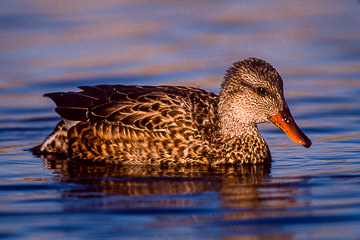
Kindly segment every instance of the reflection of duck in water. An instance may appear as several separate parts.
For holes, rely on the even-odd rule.
[[[149,165],[122,165],[118,166],[94,164],[87,164],[69,159],[60,159],[50,155],[44,158],[46,168],[50,170],[55,174],[61,174],[60,181],[71,183],[75,183],[76,187],[68,189],[62,193],[69,194],[74,197],[84,197],[88,193],[89,196],[98,196],[98,194],[112,195],[135,196],[143,195],[144,196],[171,194],[187,194],[207,192],[217,192],[232,196],[237,195],[243,195],[247,198],[251,196],[254,200],[259,194],[257,190],[258,186],[262,186],[263,178],[268,176],[270,172],[270,165],[242,165],[220,166],[213,167],[206,165],[180,166],[182,165],[171,166]]]
[[[269,176],[271,169],[271,165],[241,165],[221,166],[195,165],[191,166],[127,165],[116,166],[112,165],[88,164],[68,159],[60,159],[49,154],[44,160],[47,168],[57,175],[55,180],[73,184],[68,188],[61,190],[62,198],[94,198],[103,200],[96,200],[96,204],[100,204],[102,208],[130,209],[140,210],[146,208],[152,210],[160,208],[176,207],[176,209],[190,207],[191,210],[195,206],[209,208],[209,212],[213,210],[214,202],[227,209],[233,209],[229,212],[223,213],[226,219],[241,219],[253,216],[268,216],[269,212],[262,209],[273,209],[278,215],[281,208],[285,209],[284,213],[287,217],[289,207],[297,206],[303,203],[294,198],[298,189],[296,183],[303,182],[304,178],[284,178],[278,179]],[[88,208],[94,211],[92,201],[85,203],[81,203],[81,208]],[[115,196],[129,196],[130,198],[117,198]],[[132,196],[143,196],[139,198],[131,198]],[[190,218],[194,220],[193,213]],[[115,198],[107,199],[111,196]],[[257,208],[262,210],[253,210]]]
[[[63,118],[53,131],[41,145],[36,148],[36,152],[43,154],[56,153],[75,159],[93,162],[124,164],[208,164],[212,165],[229,164],[242,164],[246,163],[255,164],[270,162],[271,156],[268,146],[260,134],[256,125],[260,123],[270,121],[279,127],[294,141],[306,147],[310,147],[311,142],[297,126],[291,115],[283,95],[283,82],[278,72],[268,63],[262,60],[253,58],[234,63],[227,71],[219,95],[200,89],[187,87],[161,86],[156,87],[144,86],[104,85],[79,87],[84,91],[78,92],[62,92],[45,94],[57,104],[56,112]]]

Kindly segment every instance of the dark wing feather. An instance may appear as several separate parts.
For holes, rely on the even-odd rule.
[[[91,96],[96,96],[96,98],[101,99],[106,99],[108,97],[107,92],[114,89],[110,89],[107,91],[104,89],[98,86],[79,86],[78,88],[82,89],[86,95]]]
[[[87,120],[87,116],[88,108],[76,107],[59,107],[55,108],[55,111],[64,119],[75,121],[85,121]]]
[[[44,94],[45,97],[49,97],[50,98],[55,102],[58,107],[87,107],[91,105],[95,101],[99,100],[100,99],[95,96],[91,96],[91,95],[84,94],[81,92],[54,92],[56,93],[52,93]]]
[[[108,88],[102,88],[99,86],[82,86],[79,88],[84,90],[80,92],[58,92],[45,94],[44,96],[51,98],[55,102],[57,106],[55,110],[62,118],[70,120],[79,121],[84,121],[88,120],[88,112],[91,107],[96,106],[103,103],[109,102],[109,96],[112,90],[113,92],[115,88],[106,87]]]

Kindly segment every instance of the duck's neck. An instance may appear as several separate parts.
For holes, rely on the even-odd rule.
[[[225,121],[220,121],[220,129],[221,135],[222,135],[227,138],[242,138],[247,136],[251,136],[258,137],[262,138],[262,137],[259,132],[257,127],[255,124],[241,123]]]
[[[220,124],[220,131],[222,135],[228,138],[239,138],[250,135],[258,137],[260,135],[254,119],[254,110],[251,103],[244,96],[238,95],[237,97],[231,98],[228,95],[221,92],[219,96],[218,111],[219,120]]]
[[[258,136],[262,137],[261,136],[255,123],[247,121],[248,119],[247,114],[241,111],[241,109],[228,109],[224,110],[220,101],[220,106],[218,111],[219,117],[220,131],[221,135],[227,138],[239,138],[250,135],[258,137]]]

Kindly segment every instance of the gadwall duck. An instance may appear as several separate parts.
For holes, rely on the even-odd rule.
[[[55,102],[57,106],[55,110],[62,118],[53,131],[36,149],[39,154],[60,154],[72,159],[91,162],[118,164],[155,164],[159,165],[194,164],[220,165],[247,164],[266,164],[272,160],[268,145],[258,131],[257,124],[270,121],[284,131],[291,140],[307,148],[311,146],[311,141],[297,126],[284,99],[282,78],[272,65],[262,59],[249,58],[242,61],[236,62],[226,71],[219,95],[202,89],[178,86],[97,85],[97,86],[80,86],[81,92],[60,92],[44,94]]]

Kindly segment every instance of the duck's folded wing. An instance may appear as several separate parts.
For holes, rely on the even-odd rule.
[[[49,97],[55,102],[57,106],[54,110],[64,119],[74,121],[101,121],[105,120],[110,123],[126,126],[133,129],[154,131],[166,128],[169,129],[176,127],[191,127],[191,117],[189,104],[180,94],[175,94],[172,87],[167,88],[115,85],[99,85],[97,86],[87,86],[79,87],[84,91],[78,92],[62,92],[46,94],[45,96]]]

